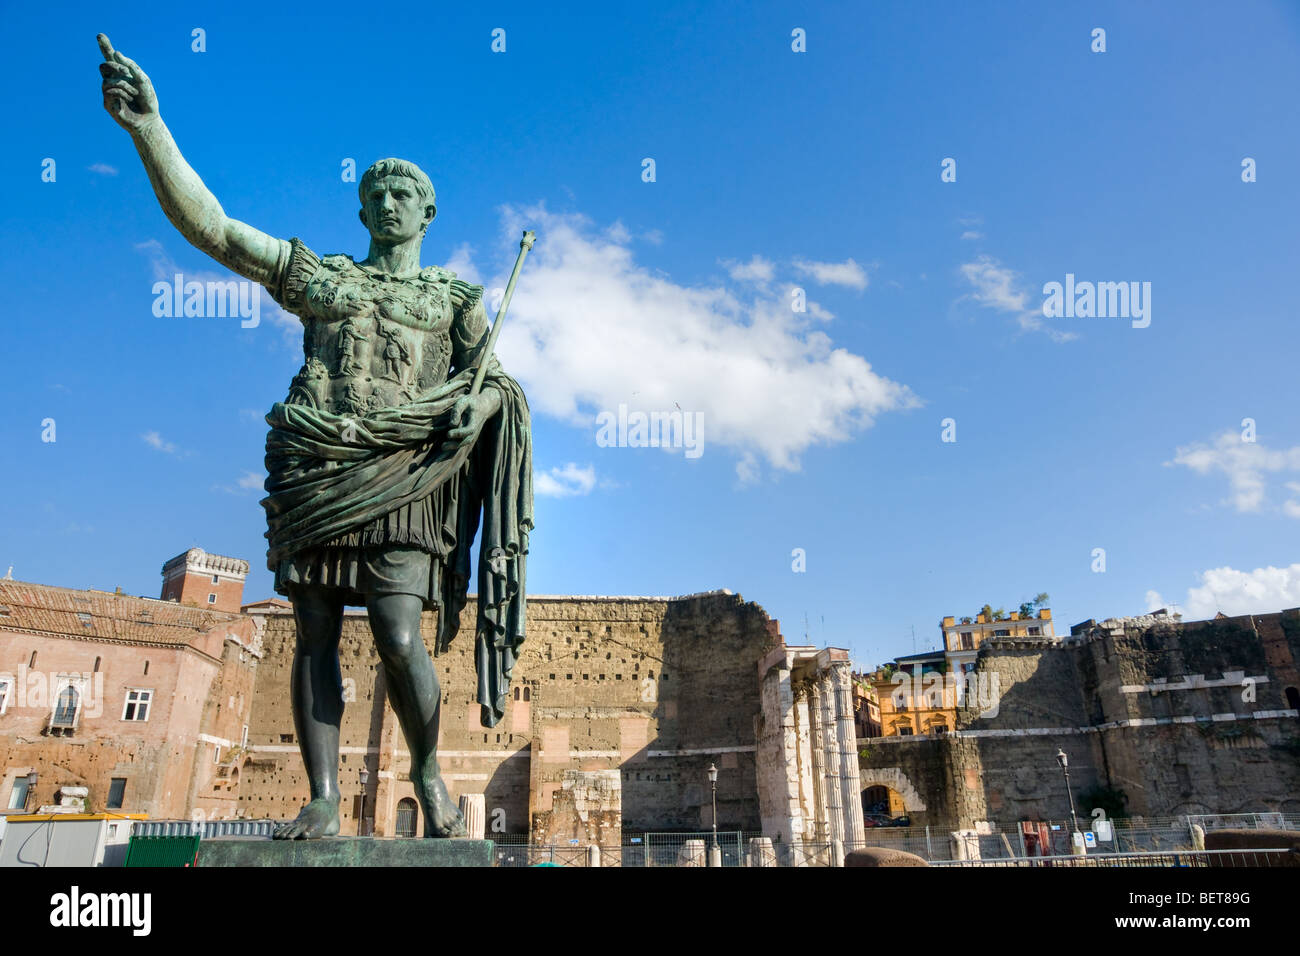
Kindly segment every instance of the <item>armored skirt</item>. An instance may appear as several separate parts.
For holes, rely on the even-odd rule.
[[[303,319],[305,362],[286,398],[268,413],[267,470],[268,567],[275,573],[276,589],[290,597],[303,585],[336,589],[344,604],[364,604],[369,595],[400,593],[419,596],[427,609],[439,611],[436,652],[442,652],[457,632],[471,573],[470,551],[482,518],[478,579],[476,655],[484,726],[493,726],[503,714],[511,670],[524,635],[526,558],[532,521],[531,444],[528,406],[519,386],[490,358],[484,386],[499,392],[502,410],[487,422],[474,445],[454,446],[446,440],[452,406],[467,393],[488,328],[480,288],[460,281],[452,273],[432,267],[406,279],[369,273],[346,256],[318,257],[296,239],[283,245],[277,279],[267,287],[278,303]]]

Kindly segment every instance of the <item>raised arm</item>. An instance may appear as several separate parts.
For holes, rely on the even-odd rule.
[[[130,133],[160,204],[167,217],[190,243],[239,275],[263,284],[274,280],[283,242],[225,214],[220,204],[183,157],[159,114],[158,102],[149,78],[134,61],[114,50],[106,34],[97,35],[105,61],[100,64],[104,106],[117,123]]]

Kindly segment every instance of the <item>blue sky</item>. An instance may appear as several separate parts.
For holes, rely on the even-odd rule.
[[[230,215],[323,252],[366,253],[366,237],[341,163],[401,155],[430,173],[440,205],[422,256],[492,287],[505,284],[521,226],[538,230],[498,351],[531,398],[539,495],[528,580],[532,594],[677,594],[727,587],[764,606],[796,640],[850,647],[859,666],[935,646],[940,618],[1050,593],[1058,627],[1175,601],[1190,617],[1300,605],[1300,389],[1295,372],[1300,60],[1300,8],[1291,3],[1105,3],[637,5],[626,10],[415,5],[378,11],[321,2],[312,15],[238,2],[151,11],[18,6],[7,11],[13,72],[26,79],[4,151],[7,327],[0,560],[20,580],[157,595],[162,561],[193,545],[251,560],[249,600],[271,595],[259,502],[266,412],[301,364],[300,338],[264,296],[261,324],[244,330],[237,319],[154,317],[156,275],[220,276],[164,219],[130,141],[101,108],[95,34],[102,31],[149,74],[178,145]],[[1121,318],[1043,318],[1043,286],[1065,278],[1151,283],[1150,327]],[[618,406],[701,414],[704,452],[597,446],[595,416]],[[1256,160],[1257,182],[1242,183],[1242,158]],[[806,53],[791,50],[793,28],[806,30]],[[493,28],[506,30],[506,52],[491,51]],[[1095,27],[1106,29],[1106,52],[1091,52]],[[943,419],[956,420],[956,442],[941,441]],[[956,182],[939,178],[946,157],[956,159]],[[191,50],[193,28],[205,30],[206,51]],[[810,307],[790,310],[796,285]]]

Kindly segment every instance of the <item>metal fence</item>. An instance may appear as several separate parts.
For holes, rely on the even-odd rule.
[[[235,819],[210,821],[180,820],[143,820],[133,822],[131,836],[148,837],[166,836],[170,837],[198,835],[203,839],[212,839],[222,837],[269,837],[280,821]]]
[[[1262,867],[1295,866],[1295,855],[1288,849],[1251,849],[1247,850],[1215,850],[1117,853],[1089,853],[1084,855],[941,861],[931,862],[935,866],[978,867],[1032,867],[1102,868],[1125,867],[1190,867],[1194,868],[1217,867]]]

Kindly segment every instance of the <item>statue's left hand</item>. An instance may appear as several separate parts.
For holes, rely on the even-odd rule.
[[[494,389],[486,388],[473,398],[468,395],[460,397],[453,406],[450,419],[452,427],[448,433],[448,440],[457,447],[475,442],[484,425],[500,408],[500,394]]]

